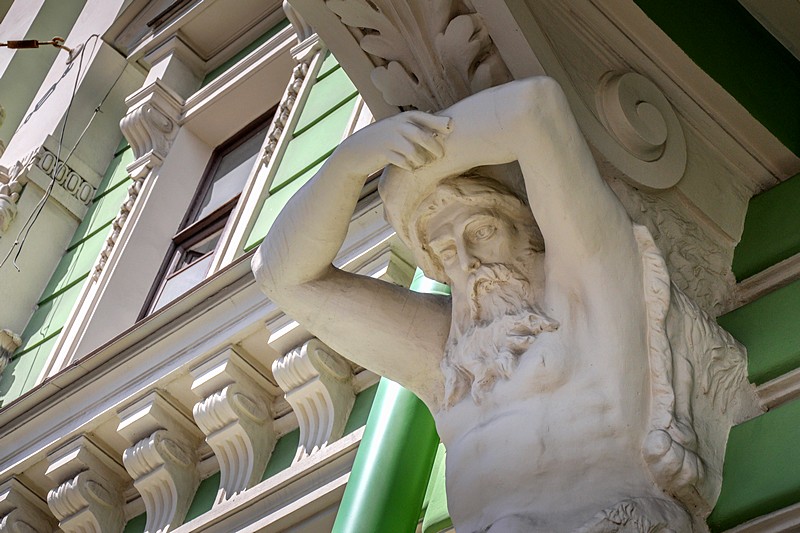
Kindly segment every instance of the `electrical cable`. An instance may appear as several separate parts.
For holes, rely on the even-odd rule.
[[[72,93],[66,110],[59,138],[55,162],[50,176],[51,180],[44,194],[20,230],[15,241],[0,264],[1,269],[13,252],[17,248],[12,264],[19,273],[20,269],[16,262],[22,251],[28,235],[31,229],[41,213],[47,200],[51,196],[56,180],[57,173],[62,167],[66,168],[68,160],[77,148],[80,142],[113,89],[125,70],[126,64],[96,108],[92,116],[76,141],[63,163],[60,158],[66,127],[73,102],[76,96],[81,74],[85,52],[90,40],[95,40],[90,57],[94,53],[98,44],[99,34],[93,34],[87,38],[78,51],[78,70],[73,87]],[[70,60],[70,64],[60,78],[48,91],[28,117],[37,111],[43,102],[54,90],[56,85],[64,78],[74,62]]]

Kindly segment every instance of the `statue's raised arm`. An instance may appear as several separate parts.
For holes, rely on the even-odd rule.
[[[469,388],[476,400],[498,380],[509,376],[511,369],[540,332],[555,329],[558,321],[545,318],[568,308],[578,289],[583,303],[600,302],[641,274],[630,218],[602,180],[559,86],[550,78],[531,78],[496,87],[471,96],[435,115],[418,112],[402,113],[365,128],[344,141],[315,176],[291,199],[255,255],[252,266],[264,291],[289,314],[346,357],[415,391],[434,412],[461,399]],[[367,176],[386,166],[380,188],[389,221],[409,246],[428,276],[453,286],[453,321],[450,325],[450,303],[445,299],[414,294],[388,284],[339,271],[331,265],[343,242],[360,191]],[[514,332],[514,339],[486,356],[478,340],[465,341],[466,322],[481,324],[497,319]],[[473,168],[519,161],[530,206],[499,183],[471,172]],[[542,254],[542,242],[530,211],[536,218],[547,249],[544,259],[518,265],[519,274],[503,265],[521,255]],[[479,354],[480,364],[463,363],[454,370],[441,362],[465,349]],[[588,279],[613,272],[612,280],[593,288]],[[439,207],[445,204],[474,210],[468,215]],[[524,320],[519,317],[499,301],[524,309]],[[498,286],[515,292],[504,297]],[[544,319],[530,319],[533,310]],[[639,283],[627,291],[640,292]],[[487,338],[494,334],[475,332]]]

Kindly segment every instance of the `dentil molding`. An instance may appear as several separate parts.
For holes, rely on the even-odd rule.
[[[286,400],[292,407],[297,416],[300,433],[300,440],[295,462],[312,454],[342,436],[346,422],[354,403],[355,396],[352,384],[352,366],[329,347],[317,339],[312,339],[273,362],[272,368],[274,376],[285,393]]]

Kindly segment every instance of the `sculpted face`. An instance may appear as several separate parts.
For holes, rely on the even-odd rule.
[[[532,254],[529,237],[518,230],[506,214],[495,209],[452,202],[440,209],[428,219],[428,233],[430,250],[442,265],[445,274],[451,281],[452,290],[461,294],[469,300],[473,320],[484,323],[493,319],[495,314],[503,314],[513,309],[499,309],[517,306],[530,289],[525,287],[530,282],[526,279],[529,273],[515,271],[514,265],[522,256]],[[501,298],[497,303],[497,296],[509,283],[515,286],[513,301]]]
[[[510,378],[519,358],[542,331],[554,331],[559,324],[541,313],[536,304],[537,294],[541,293],[543,255],[536,245],[537,229],[530,210],[512,194],[486,178],[455,178],[445,183],[420,207],[417,219],[417,235],[430,263],[440,277],[447,279],[451,285],[453,318],[442,366],[445,382],[446,407],[452,407],[470,392],[473,400],[479,403],[492,388],[497,380]]]

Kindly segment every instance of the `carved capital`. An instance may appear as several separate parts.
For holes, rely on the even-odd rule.
[[[48,505],[53,514],[59,521],[59,527],[66,532],[92,532],[101,533],[122,531],[124,524],[123,499],[121,495],[124,477],[124,472],[118,463],[85,436],[81,436],[71,441],[48,457],[49,467],[45,474],[58,483],[58,487],[50,491],[47,498]]]
[[[56,526],[56,521],[50,513],[46,502],[17,479],[11,478],[0,485],[0,533],[48,533],[54,530]]]
[[[426,111],[440,110],[476,92],[509,81],[511,77],[490,36],[481,16],[457,2],[431,2],[420,0],[405,0],[399,3],[394,0],[326,0],[325,6],[335,13],[374,64],[370,79],[382,94],[386,103],[404,108],[414,108]]]
[[[317,339],[312,339],[274,362],[272,368],[276,379],[285,392],[286,399],[296,413],[300,430],[300,443],[295,461],[302,459],[342,436],[346,422],[352,408],[355,397],[352,385],[352,368],[343,358],[326,345]]]
[[[154,392],[119,412],[121,420],[117,431],[132,445],[123,452],[123,465],[134,481],[134,485],[144,500],[147,518],[145,531],[158,532],[173,529],[182,523],[199,483],[197,448],[199,443],[199,432],[182,412],[158,392]]]
[[[126,101],[129,111],[119,124],[124,135],[129,142],[136,158],[127,168],[133,179],[142,179],[153,169],[161,165],[169,150],[178,130],[178,121],[182,108],[181,99],[158,80],[130,96]]]
[[[270,409],[271,398],[266,389],[266,378],[241,354],[230,347],[203,363],[191,372],[194,379],[191,390],[204,399],[194,406],[193,412],[196,423],[206,436],[206,440],[219,460],[221,478],[217,501],[221,502],[259,482],[270,457],[276,441]]]

